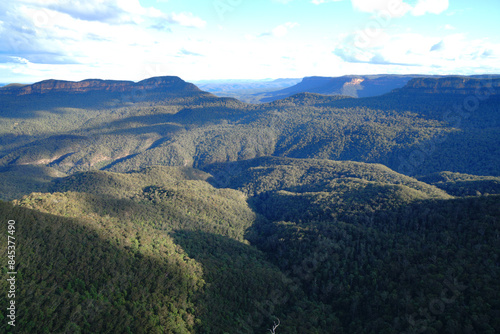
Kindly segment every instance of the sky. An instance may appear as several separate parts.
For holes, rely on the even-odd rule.
[[[0,2],[0,83],[29,83],[49,79],[77,81],[92,78],[137,81],[154,76],[175,75],[187,81],[226,79],[256,79],[301,78],[307,76],[338,76],[350,74],[459,74],[463,75],[500,73],[500,0],[321,0],[10,0]]]

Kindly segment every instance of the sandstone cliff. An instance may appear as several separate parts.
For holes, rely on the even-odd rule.
[[[89,79],[77,82],[58,80],[47,80],[35,83],[31,85],[11,85],[0,88],[0,95],[14,95],[43,94],[63,92],[66,93],[85,93],[95,91],[122,92],[130,92],[139,90],[177,90],[200,91],[195,85],[188,83],[177,77],[173,76],[165,76],[146,79],[136,83],[131,81],[124,81]]]
[[[401,89],[400,92],[415,93],[438,94],[480,95],[496,95],[500,94],[500,78],[482,78],[460,77],[425,78],[416,78],[409,81],[406,86]]]

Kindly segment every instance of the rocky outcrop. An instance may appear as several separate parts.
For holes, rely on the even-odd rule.
[[[96,91],[119,92],[130,92],[140,90],[177,90],[200,91],[195,85],[188,83],[177,77],[173,76],[164,76],[146,79],[136,83],[131,81],[124,81],[89,79],[77,82],[58,80],[46,80],[30,85],[11,85],[0,88],[0,95],[16,95],[43,94],[64,92],[65,93],[84,93]]]
[[[413,93],[440,94],[476,95],[496,95],[500,94],[500,78],[483,78],[457,77],[427,78],[416,78],[409,81],[406,86],[401,89],[400,92]]]
[[[306,77],[299,83],[291,87],[277,91],[265,93],[261,101],[264,102],[270,102],[288,97],[300,93],[306,92],[327,95],[344,95],[354,97],[369,97],[376,96],[388,93],[397,88],[401,88],[407,84],[409,80],[418,76],[416,75],[349,75],[338,77]]]

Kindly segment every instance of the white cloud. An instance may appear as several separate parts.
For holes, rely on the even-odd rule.
[[[250,34],[246,34],[245,37],[248,40],[252,40],[258,37],[274,36],[279,38],[283,37],[288,34],[289,30],[299,25],[298,23],[294,22],[288,22],[277,26],[270,31],[264,32],[257,36]]]
[[[393,17],[400,17],[406,14],[412,7],[408,4],[400,0],[351,0],[354,9],[364,12],[382,14],[386,16]]]
[[[351,0],[352,6],[355,10],[367,13],[374,13],[390,17],[401,17],[408,13],[410,13],[415,16],[420,16],[428,13],[433,14],[440,14],[449,8],[449,0],[370,0]],[[310,0],[311,3],[317,5],[323,4],[329,2],[344,1],[342,0]],[[286,4],[294,0],[271,0],[275,2]]]
[[[427,13],[435,14],[439,14],[443,12],[447,9],[449,5],[449,1],[447,0],[419,0],[415,7],[411,10],[412,15],[419,16],[423,15]]]
[[[125,24],[130,23],[139,24],[149,19],[164,19],[171,23],[177,24],[188,27],[202,28],[206,25],[205,21],[189,12],[174,13],[174,12],[167,14],[154,7],[143,7],[138,0],[75,0],[71,1],[65,0],[18,0],[32,11],[32,18],[37,19],[41,22],[53,19],[55,15],[61,14],[68,15],[75,19],[86,21],[90,21],[103,22],[111,24]]]
[[[392,17],[400,17],[408,13],[410,13],[415,16],[420,16],[426,14],[426,13],[439,14],[445,11],[449,5],[448,0],[415,0],[418,2],[414,5],[410,4],[401,0],[351,0],[354,9],[364,12],[381,14]],[[313,0],[316,1],[324,1],[322,0]]]
[[[167,33],[172,34],[168,23],[189,27],[201,28],[207,25],[205,21],[187,12],[166,14],[153,7],[145,8],[136,0],[112,0],[108,1],[92,0],[76,0],[72,2],[55,0],[20,0],[16,2],[0,3],[0,45],[2,45],[3,56],[0,62],[6,62],[14,56],[19,56],[34,64],[39,63],[52,64],[94,63],[104,59],[121,59],[136,53],[134,46],[141,45],[148,48],[154,47]]]
[[[334,2],[343,1],[341,0],[311,0],[311,3],[315,4],[316,5],[317,5],[330,2]]]
[[[72,1],[60,0],[19,0],[19,3],[35,11],[35,15],[45,15],[49,10],[61,14],[65,14],[77,19],[87,21],[96,21],[116,24],[132,22],[132,17],[138,17],[146,14],[147,10],[141,6],[137,0],[111,0],[107,1],[95,0],[76,0]]]
[[[445,21],[440,26],[441,37],[432,37],[406,33],[389,34],[389,24],[365,24],[358,32],[340,37],[327,37],[311,34],[306,37],[296,34],[298,23],[282,21],[278,26],[266,26],[267,32],[259,35],[257,27],[250,29],[233,29],[228,25],[218,29],[217,22],[207,29],[190,29],[182,27],[204,28],[208,23],[190,12],[166,13],[152,7],[144,7],[136,0],[76,0],[74,10],[63,6],[63,1],[49,0],[0,1],[0,78],[7,83],[13,77],[21,78],[81,80],[90,77],[137,80],[160,75],[178,75],[184,79],[237,78],[254,78],[319,75],[365,74],[381,72],[402,73],[448,72],[453,73],[500,72],[500,46],[486,40],[469,40],[466,35],[452,34],[457,31],[446,30]],[[356,9],[379,14],[389,2],[352,0],[357,5]],[[418,5],[417,0],[394,0],[403,6],[401,11],[409,16]],[[329,0],[300,0],[312,8]],[[436,12],[436,8],[420,7],[419,11]],[[87,3],[97,3],[95,9],[85,7]],[[15,79],[24,82],[28,80]]]
[[[474,40],[467,39],[465,34],[453,34],[440,38],[430,37],[414,33],[402,33],[393,35],[383,34],[377,41],[364,47],[357,47],[354,42],[357,38],[355,33],[348,35],[339,40],[332,53],[347,63],[356,64],[369,64],[373,66],[391,66],[391,70],[385,69],[384,72],[392,72],[402,68],[406,68],[415,73],[453,73],[462,74],[484,72],[498,72],[500,61],[500,44],[493,44],[484,39]],[[420,70],[410,70],[416,67]]]
[[[175,23],[188,27],[202,28],[206,26],[206,21],[205,21],[189,12],[184,12],[177,14],[178,13],[173,13],[167,16],[167,20],[172,23]]]
[[[465,10],[461,9],[453,9],[455,10],[447,11],[446,14],[448,16],[452,16],[463,12]]]
[[[435,14],[439,14],[448,9],[449,4],[449,0],[350,0],[354,9],[363,12],[374,13],[388,17],[401,17],[408,13],[410,13],[415,16],[420,16],[428,13]],[[310,0],[310,3],[318,5],[330,2],[344,1],[342,0]],[[275,2],[287,4],[294,0],[271,0]]]
[[[272,35],[276,37],[282,37],[286,35],[290,29],[294,28],[294,27],[298,26],[298,23],[294,22],[288,22],[284,24],[278,26],[272,30]]]
[[[29,77],[29,81],[46,79],[50,78],[70,80],[78,80],[91,77],[117,79],[142,79],[153,76],[176,74],[176,69],[171,68],[175,57],[181,49],[183,54],[195,55],[199,49],[189,44],[185,37],[173,34],[169,26],[174,24],[189,27],[203,27],[205,22],[190,13],[163,13],[157,9],[142,7],[137,0],[115,0],[107,1],[87,0],[87,3],[96,3],[96,8],[87,7],[84,2],[75,1],[73,9],[67,6],[66,2],[51,0],[20,0],[16,2],[0,2],[0,43],[3,52],[0,58],[0,76],[5,81],[28,81],[19,79],[10,79]],[[162,65],[163,71],[149,71],[152,65]]]

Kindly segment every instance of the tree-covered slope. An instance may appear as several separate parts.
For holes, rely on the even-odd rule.
[[[300,93],[314,93],[328,95],[345,95],[355,97],[365,97],[381,95],[389,92],[396,88],[400,88],[406,85],[408,81],[416,77],[421,77],[418,75],[349,75],[338,77],[306,77],[300,82],[290,87],[279,90],[257,94],[262,102],[270,102]]]
[[[204,285],[201,266],[187,257],[181,249],[177,248],[167,234],[154,232],[150,229],[138,229],[126,221],[120,221],[97,214],[55,213],[41,213],[37,202],[51,202],[53,209],[56,201],[69,206],[73,199],[63,194],[51,195],[38,194],[25,199],[21,207],[0,202],[1,216],[15,219],[17,252],[16,299],[16,327],[9,329],[17,333],[157,333],[165,332],[178,333],[191,333],[200,320],[195,316],[193,297]],[[6,320],[6,312],[2,311],[1,331],[7,334],[9,327]],[[2,279],[1,289],[6,292],[8,282]],[[2,293],[1,302],[3,306],[7,303],[6,295]],[[6,251],[2,249],[2,255],[6,258]]]
[[[377,211],[360,210],[357,215],[331,217],[318,215],[303,220],[304,215],[274,217],[272,207],[263,210],[272,223],[258,225],[251,239],[259,248],[267,253],[271,261],[291,276],[294,281],[315,301],[331,307],[338,321],[337,326],[326,331],[333,333],[495,333],[499,331],[500,292],[500,229],[500,198],[495,196],[451,200],[424,200],[390,209],[386,207]]]
[[[265,192],[281,190],[300,192],[332,191],[337,188],[337,183],[342,181],[351,182],[373,182],[382,184],[402,186],[420,192],[428,198],[449,198],[448,194],[437,188],[415,179],[395,172],[380,164],[369,164],[350,161],[339,161],[312,159],[303,159],[267,157],[224,164],[222,163],[208,165],[205,170],[214,176],[209,179],[214,185],[237,189],[246,193],[256,195]]]
[[[291,291],[288,285],[289,279],[265,259],[263,253],[248,244],[244,237],[245,232],[256,220],[256,214],[249,208],[244,194],[230,189],[216,189],[202,180],[204,172],[174,168],[155,168],[136,173],[124,174],[101,172],[78,174],[59,181],[53,186],[65,192],[34,193],[12,203],[0,203],[1,216],[16,220],[16,230],[18,286],[17,296],[18,308],[16,331],[24,332],[141,333],[159,333],[230,332],[236,329],[246,332],[262,332],[278,317],[286,322],[285,328],[295,328],[300,320],[315,328],[307,318],[306,309],[314,307],[300,291]],[[296,319],[283,310],[299,306],[301,310]],[[2,280],[2,289],[6,288],[8,281]],[[2,295],[1,303],[6,303],[6,295]],[[268,299],[275,294],[277,299]]]
[[[491,176],[481,176],[457,173],[445,172],[441,172],[419,177],[418,179],[422,181],[435,186],[446,191],[448,193],[455,196],[475,196],[485,194],[485,195],[494,194],[500,194],[500,178]]]
[[[0,217],[16,220],[17,321],[15,330],[7,327],[5,307],[0,312],[0,332],[44,333],[264,333],[279,319],[278,333],[500,333],[500,182],[499,79],[454,77],[413,79],[404,87],[380,97],[360,98],[301,93],[270,103],[255,105],[213,96],[175,77],[150,78],[140,83],[88,80],[78,83],[48,81],[32,85],[7,87],[0,90],[0,200]],[[7,259],[7,247],[0,247],[0,256]],[[1,293],[0,305],[8,303],[7,294]],[[7,292],[8,282],[2,279],[0,289]],[[6,245],[7,233],[0,233],[0,242]]]
[[[500,330],[500,323],[495,319],[500,309],[497,278],[500,274],[500,196],[470,197],[466,199],[454,199],[443,191],[432,186],[393,172],[382,166],[359,163],[296,159],[261,158],[243,162],[210,166],[209,171],[215,176],[210,182],[236,188],[253,195],[249,202],[254,210],[265,218],[249,229],[248,238],[258,247],[319,305],[329,306],[335,315],[335,325],[328,332],[351,333],[430,333],[443,332],[470,333],[494,332]]]
[[[0,168],[0,189],[3,189],[0,193],[0,200],[11,200],[16,198],[20,198],[25,195],[35,192],[47,192],[51,185],[50,181],[67,175],[53,168],[44,166],[22,165],[13,165]]]
[[[488,79],[471,79],[472,83],[465,90],[461,88],[429,91],[414,84],[383,96],[359,99],[303,93],[271,103],[258,105],[246,104],[233,99],[221,98],[193,89],[159,90],[138,90],[136,95],[108,92],[90,92],[77,95],[66,93],[30,95],[23,97],[0,96],[2,122],[0,126],[0,165],[41,165],[54,168],[64,173],[100,169],[122,172],[154,165],[185,166],[199,167],[216,162],[236,161],[269,155],[299,158],[310,158],[380,163],[408,175],[421,175],[445,171],[484,175],[499,175],[499,109],[497,88],[487,87]],[[480,90],[479,96],[463,94],[473,90],[475,84]],[[437,86],[449,87],[439,81],[452,79],[436,79]]]
[[[0,203],[1,216],[16,220],[19,320],[17,330],[28,332],[73,332],[222,333],[227,332],[262,333],[279,317],[282,333],[375,333],[428,332],[481,333],[500,329],[496,316],[500,309],[498,301],[500,203],[498,196],[473,197],[457,200],[435,187],[394,172],[384,166],[360,163],[282,158],[261,158],[237,163],[212,165],[204,171],[186,167],[156,167],[125,173],[98,171],[79,173],[52,181],[48,187],[51,193],[35,193],[10,203]]]

